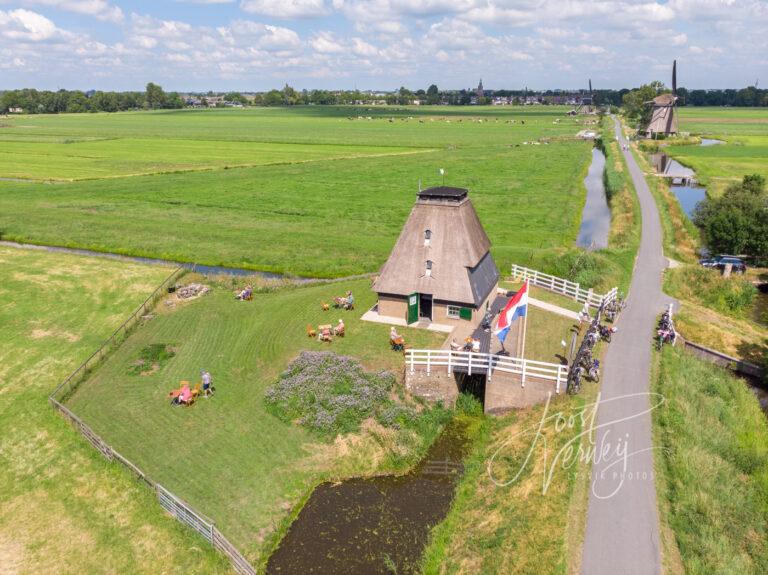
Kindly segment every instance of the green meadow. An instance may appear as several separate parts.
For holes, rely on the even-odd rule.
[[[702,147],[693,145],[678,145],[667,147],[665,151],[696,171],[699,181],[704,185],[709,187],[712,193],[719,193],[731,183],[740,181],[744,175],[756,173],[768,177],[768,110],[760,108],[748,109],[720,108],[680,108],[680,130],[704,137],[724,140],[726,144]]]
[[[160,573],[230,573],[227,562],[174,520],[163,513],[153,494],[123,469],[107,463],[80,434],[52,409],[47,400],[49,393],[93,351],[169,272],[168,268],[143,266],[99,258],[88,258],[0,247],[0,455],[0,573],[131,573],[153,575]]]
[[[564,116],[565,108],[447,110],[332,108],[309,107],[296,109],[229,110],[21,117],[5,120],[0,134],[6,154],[0,161],[0,178],[37,177],[65,179],[82,169],[87,180],[57,183],[0,181],[0,235],[5,239],[83,248],[318,277],[337,277],[377,270],[385,260],[413,204],[420,181],[424,186],[442,184],[438,169],[445,169],[445,185],[466,186],[493,243],[493,252],[501,268],[528,258],[532,251],[573,245],[585,196],[581,180],[590,159],[590,145],[573,137],[583,125]],[[90,146],[102,156],[69,162],[64,155],[78,146]],[[115,177],[133,170],[157,170],[149,176]],[[216,146],[233,152],[232,162]],[[138,143],[149,141],[153,146],[145,151]],[[168,173],[163,163],[176,166]],[[250,154],[249,146],[264,152]]]
[[[9,178],[43,180],[73,180],[107,178],[141,175],[164,172],[204,170],[208,169],[296,163],[410,153],[419,153],[419,149],[391,147],[359,146],[347,146],[336,144],[298,144],[196,140],[120,138],[116,139],[71,141],[59,143],[19,141],[7,146],[0,154],[0,173]]]
[[[264,560],[281,526],[320,480],[405,470],[428,448],[438,429],[426,423],[418,434],[411,429],[393,430],[368,422],[361,431],[327,442],[292,422],[283,422],[265,409],[264,392],[301,350],[328,350],[358,358],[370,370],[388,369],[402,374],[403,355],[389,348],[389,325],[361,322],[361,311],[375,303],[368,279],[299,287],[283,286],[258,292],[251,303],[234,300],[231,280],[187,276],[184,282],[194,279],[211,283],[214,293],[171,309],[160,302],[156,317],[137,330],[67,401],[67,405],[121,453],[145,470],[149,475],[212,518],[220,529],[256,563]],[[536,309],[531,318],[530,357],[556,362],[561,340],[572,322]],[[167,394],[183,380],[198,382],[200,368],[211,371],[217,392],[212,398],[200,399],[192,408],[173,408]],[[177,353],[151,373],[137,376],[131,368],[144,349],[153,344],[171,345]],[[343,317],[347,335],[328,344],[307,336],[306,325],[333,324]],[[403,329],[407,343],[418,348],[439,347],[447,336],[429,331]],[[358,311],[322,310],[321,304],[350,289],[356,296]]]

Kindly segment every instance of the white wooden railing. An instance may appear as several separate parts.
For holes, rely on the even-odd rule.
[[[581,288],[579,283],[574,282],[535,270],[513,264],[511,271],[513,281],[522,281],[528,279],[530,284],[570,297],[579,302],[587,302],[591,308],[599,308],[602,303],[608,303],[616,298],[618,290],[615,286],[605,294],[597,294],[591,289],[588,290]]]
[[[559,393],[562,384],[567,381],[568,367],[563,365],[494,354],[447,350],[417,349],[407,349],[405,354],[406,366],[412,374],[418,369],[426,368],[426,373],[430,375],[433,368],[446,368],[449,375],[458,367],[470,374],[486,374],[489,382],[493,374],[497,371],[521,376],[521,380],[523,387],[527,377],[555,382],[555,392]]]

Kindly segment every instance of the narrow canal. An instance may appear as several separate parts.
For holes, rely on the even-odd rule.
[[[431,527],[442,521],[447,513],[463,470],[462,462],[469,448],[466,419],[454,419],[449,423],[418,466],[406,475],[351,479],[336,483],[323,483],[317,487],[268,561],[267,570],[268,574],[412,574],[417,573]]]
[[[605,156],[601,150],[595,147],[592,151],[592,161],[584,182],[587,192],[586,200],[582,214],[582,219],[576,245],[590,250],[595,250],[607,248],[610,229],[611,216],[604,185]]]

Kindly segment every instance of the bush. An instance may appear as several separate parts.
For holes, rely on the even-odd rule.
[[[385,427],[401,428],[410,426],[415,422],[418,417],[418,412],[411,406],[393,403],[387,407],[382,408],[377,415],[377,421]]]
[[[150,374],[157,371],[170,359],[175,356],[176,350],[172,345],[160,343],[158,344],[151,344],[142,349],[137,360],[132,363],[128,369],[128,374],[135,375]]]
[[[737,277],[724,278],[719,271],[697,266],[688,266],[667,271],[665,278],[665,290],[675,297],[692,301],[733,317],[742,318],[751,307],[757,294],[757,288],[748,281]]]
[[[314,352],[304,351],[288,367],[276,383],[265,391],[265,401],[272,412],[285,421],[298,420],[299,424],[322,433],[344,433],[357,430],[363,420],[375,414],[378,409],[388,401],[389,393],[395,382],[394,375],[389,372],[369,373],[355,359],[330,352]],[[402,412],[398,414],[389,413],[393,423],[406,415]]]

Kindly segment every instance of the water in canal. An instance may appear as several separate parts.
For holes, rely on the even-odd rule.
[[[607,248],[611,219],[611,214],[606,195],[603,177],[606,159],[602,151],[597,148],[592,149],[592,161],[584,182],[587,192],[587,197],[582,216],[582,220],[577,241],[577,246],[593,250]]]
[[[689,219],[692,219],[694,210],[699,202],[704,200],[706,196],[706,188],[689,185],[672,185],[670,188],[677,198],[683,210]]]
[[[696,185],[695,178],[695,171],[681,164],[676,160],[663,153],[657,153],[650,156],[651,162],[657,173],[670,179],[670,188],[677,198],[683,210],[688,218],[692,218],[696,205],[706,197],[706,188]]]
[[[323,483],[316,488],[268,562],[267,574],[278,574],[411,574],[418,573],[422,554],[431,528],[442,520],[447,513],[463,469],[461,463],[469,448],[466,419],[458,418],[450,422],[419,465],[407,475],[351,479],[336,483]]]

